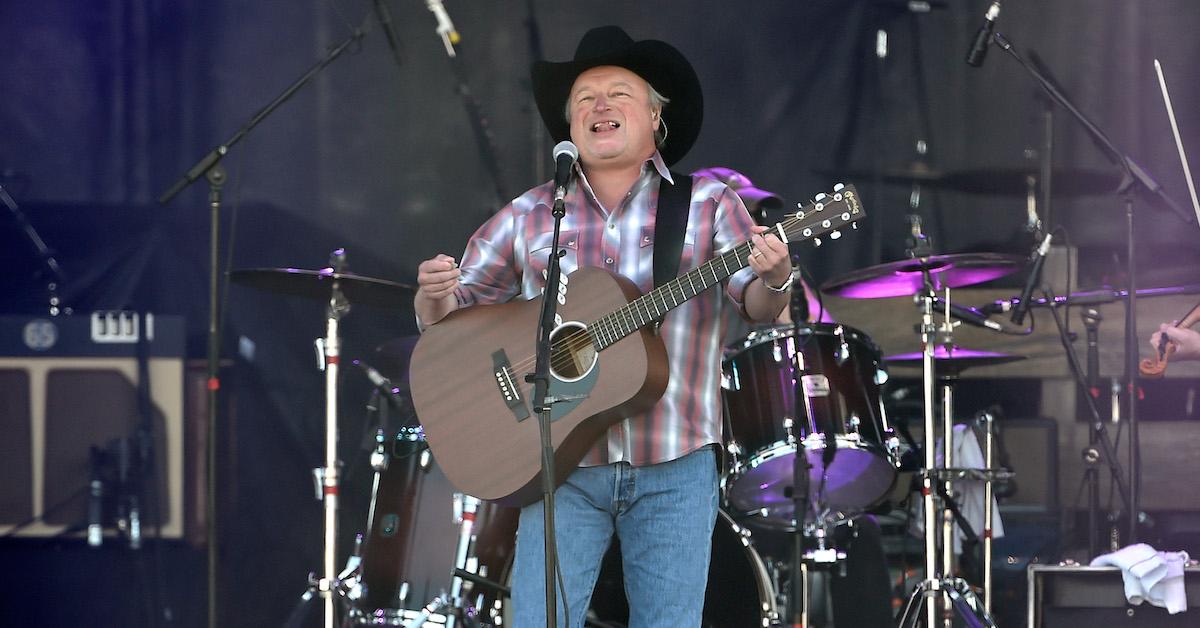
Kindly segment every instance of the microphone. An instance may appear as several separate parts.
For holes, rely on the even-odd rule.
[[[1094,308],[1087,308],[1081,313],[1086,330],[1087,355],[1086,372],[1087,382],[1090,394],[1095,398],[1099,398],[1099,367],[1098,344],[1098,328],[1102,318],[1100,312]]]
[[[397,40],[396,34],[392,24],[391,14],[385,3],[385,0],[373,0],[374,10],[377,19],[380,23],[383,30],[393,57],[398,66],[402,66],[403,62]]]
[[[1025,315],[1029,308],[1032,293],[1039,280],[1046,255],[1050,247],[1052,234],[1047,232],[1041,244],[1035,250],[1032,266],[1028,277],[1012,315],[1011,320],[1015,325],[1022,326]]]
[[[353,363],[361,368],[371,383],[389,399],[396,408],[402,408],[405,404],[404,398],[398,393],[396,388],[391,381],[374,368],[364,362],[357,360],[353,360]]]
[[[987,328],[996,331],[1003,331],[1002,325],[989,319],[987,314],[975,308],[960,306],[950,302],[949,309],[952,316],[966,323],[979,327]],[[944,311],[946,308],[946,303],[944,299],[934,296],[935,311]]]
[[[973,43],[966,56],[966,63],[974,67],[980,67],[984,61],[995,27],[995,21],[1000,12],[1001,3],[997,0],[990,6],[984,17],[984,22],[976,33]]]
[[[554,190],[555,188],[554,202],[557,207],[563,200],[566,193],[566,187],[569,182],[572,172],[572,166],[578,158],[578,149],[570,140],[564,140],[556,145],[553,150],[555,163]]]
[[[452,57],[456,56],[455,47],[461,40],[459,33],[456,30],[441,0],[426,0],[427,6],[434,15],[437,22],[436,32],[441,36],[448,55]]]

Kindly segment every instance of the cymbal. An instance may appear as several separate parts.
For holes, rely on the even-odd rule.
[[[910,259],[887,263],[853,271],[840,277],[829,280],[820,288],[824,293],[845,298],[883,298],[918,294],[923,286],[923,268],[929,268],[934,289],[955,288],[981,283],[1016,272],[1024,265],[1025,259],[1019,256],[993,253],[969,253],[932,256],[924,259]]]
[[[979,194],[1024,195],[1029,191],[1031,176],[1034,182],[1041,176],[1037,168],[979,168],[948,170],[939,170],[918,163],[906,167],[885,169],[881,171],[859,169],[844,171],[820,170],[818,174],[860,181],[868,181],[878,176],[883,182],[893,184],[918,184],[936,188]],[[1120,181],[1119,174],[1107,170],[1083,168],[1057,168],[1052,171],[1052,193],[1056,196],[1081,196],[1106,194],[1116,189]]]
[[[349,303],[393,308],[411,305],[416,289],[408,285],[381,279],[345,272],[339,273],[330,268],[311,270],[291,268],[255,268],[234,270],[229,273],[230,280],[237,284],[263,291],[321,301],[328,301],[334,280],[338,284]]]
[[[986,351],[973,350],[955,346],[949,349],[939,344],[935,349],[934,355],[937,367],[946,369],[957,370],[978,366],[992,366],[1026,359],[1025,356]],[[920,368],[923,364],[923,353],[915,352],[885,356],[884,361],[891,367],[907,368],[912,367]]]

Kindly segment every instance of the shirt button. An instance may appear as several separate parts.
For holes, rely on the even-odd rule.
[[[608,227],[609,230],[615,230],[616,227],[615,224],[609,224]]]
[[[610,265],[614,263],[614,262],[613,258],[609,257],[605,259],[605,263]]]

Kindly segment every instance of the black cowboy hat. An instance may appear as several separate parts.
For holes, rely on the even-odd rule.
[[[591,29],[582,38],[571,61],[561,62],[534,62],[531,71],[534,96],[542,118],[555,142],[570,139],[570,128],[564,116],[565,105],[575,80],[583,71],[600,66],[620,66],[636,73],[670,101],[663,109],[662,118],[668,132],[660,152],[666,164],[671,165],[683,157],[697,139],[703,118],[703,96],[697,75],[691,65],[677,49],[663,41],[653,40],[635,41],[618,26],[604,26]]]

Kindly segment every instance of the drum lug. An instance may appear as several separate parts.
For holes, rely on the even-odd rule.
[[[899,461],[900,442],[899,437],[892,435],[886,439],[886,447],[893,460]]]

